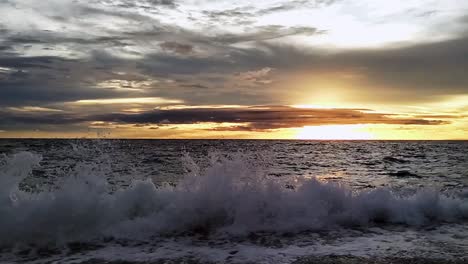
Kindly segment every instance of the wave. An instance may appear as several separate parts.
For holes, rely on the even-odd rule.
[[[389,224],[399,224],[415,226],[422,226],[436,223],[453,222],[459,223],[468,220],[468,197],[444,194],[435,190],[419,190],[410,195],[402,195],[383,188],[365,191],[354,191],[350,188],[334,183],[322,182],[314,178],[301,177],[284,179],[269,178],[260,167],[253,164],[240,154],[228,155],[213,155],[209,166],[203,170],[187,155],[183,158],[186,174],[177,184],[156,186],[151,180],[134,180],[130,186],[116,190],[106,179],[107,168],[104,162],[79,163],[69,172],[67,177],[52,190],[39,192],[25,191],[19,187],[21,182],[32,173],[33,169],[40,166],[41,156],[27,151],[8,156],[4,155],[0,160],[0,245],[12,245],[20,243],[56,243],[108,238],[145,239],[161,236],[199,233],[208,234],[228,234],[241,235],[256,231],[275,232],[291,232],[314,231],[353,227],[365,227]]]

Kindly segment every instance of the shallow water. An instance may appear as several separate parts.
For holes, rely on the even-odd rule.
[[[467,142],[321,141],[175,140],[0,140],[0,215],[0,243],[2,250],[0,261],[59,261],[63,263],[78,263],[91,259],[145,261],[190,258],[204,261],[225,262],[290,263],[304,256],[337,254],[370,257],[387,257],[395,254],[409,258],[460,259],[468,254],[468,165]]]

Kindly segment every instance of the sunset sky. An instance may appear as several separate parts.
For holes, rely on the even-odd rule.
[[[468,139],[468,1],[452,0],[415,0],[399,1],[377,0],[240,0],[236,1],[218,0],[0,0],[0,137],[94,137],[103,135],[113,138],[218,138],[345,139]]]

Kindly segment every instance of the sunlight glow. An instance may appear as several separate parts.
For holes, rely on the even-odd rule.
[[[302,128],[296,136],[296,139],[311,140],[365,140],[374,139],[374,135],[366,130],[366,125],[325,125],[323,126],[306,126]]]

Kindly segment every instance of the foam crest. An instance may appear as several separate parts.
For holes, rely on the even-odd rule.
[[[39,165],[39,163],[42,159],[41,155],[36,155],[29,152],[21,152],[8,156],[4,155],[0,156],[0,204],[4,204],[10,202],[14,203],[17,199],[16,196],[19,191],[18,186],[20,182],[32,172],[32,168]]]
[[[188,156],[183,157],[187,173],[176,185],[155,186],[151,180],[135,180],[129,187],[116,190],[106,181],[107,165],[101,162],[91,163],[78,163],[65,180],[53,190],[39,193],[31,193],[19,189],[19,183],[32,172],[33,167],[39,166],[40,156],[25,151],[11,156],[3,156],[0,165],[0,244],[9,245],[20,243],[55,243],[111,237],[131,239],[145,239],[166,234],[234,234],[239,235],[257,231],[280,232],[295,232],[321,230],[359,226],[364,227],[389,224],[400,224],[417,226],[448,222],[462,222],[468,220],[468,200],[460,196],[449,196],[434,190],[421,190],[412,195],[399,195],[386,189],[376,189],[369,191],[355,191],[344,186],[319,181],[313,178],[271,179],[264,174],[260,166],[250,163],[243,154],[223,155],[212,154],[210,165],[203,170]]]

